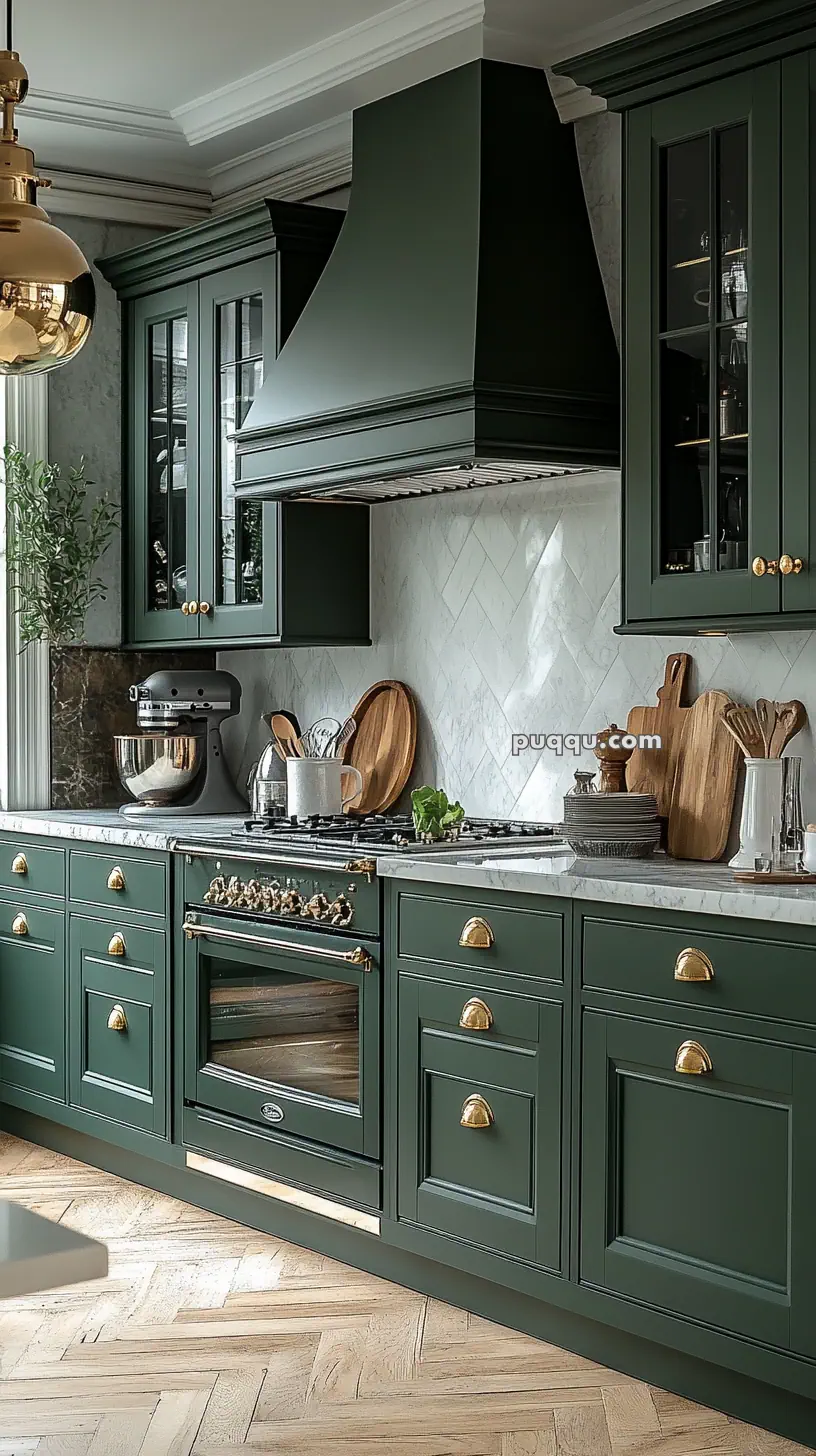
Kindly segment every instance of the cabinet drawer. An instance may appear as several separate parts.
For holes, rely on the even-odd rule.
[[[166,864],[162,860],[138,859],[114,849],[107,853],[95,853],[72,850],[70,856],[69,880],[71,902],[81,901],[101,906],[109,906],[117,910],[138,911],[162,917],[166,916]]]
[[[777,1020],[816,1024],[816,947],[774,940],[772,928],[758,924],[750,939],[663,922],[655,924],[647,918],[633,922],[598,916],[583,919],[582,960],[583,985],[587,989],[608,990],[670,1002],[685,1010],[696,1007],[771,1017]],[[698,980],[675,978],[705,974],[711,978]]]
[[[65,898],[65,851],[61,848],[44,847],[31,844],[24,836],[4,836],[0,841],[0,885],[11,890],[28,891]]]
[[[512,1011],[510,994],[496,999],[496,1027],[514,1025],[514,1016],[523,1017],[523,1036],[515,1034],[515,1044],[476,1039],[476,1034],[458,1030],[458,1013],[471,994],[465,989],[402,975],[399,986],[399,1108],[398,1215],[427,1228],[509,1256],[556,1270],[560,1268],[561,1126],[561,1006],[520,996]]]
[[[165,1107],[166,948],[164,933],[126,926],[116,930],[114,922],[102,923],[72,914],[70,922],[70,1104],[160,1135],[165,1132]]]
[[[813,1297],[809,1259],[812,1097],[816,1060],[813,1053],[698,1028],[691,1016],[673,1026],[587,1010],[583,1019],[581,1245],[581,1280],[707,1324],[785,1349],[800,1342]],[[694,1049],[678,1062],[679,1051],[688,1040],[696,1041],[710,1060],[702,1071]],[[697,1075],[681,1070],[697,1066]]]
[[[0,899],[0,1080],[6,1084],[38,1093],[61,1101],[65,1101],[65,1000],[64,912]]]
[[[400,891],[397,903],[397,939],[398,955],[402,961],[416,961],[495,970],[555,981],[563,980],[563,919],[560,913],[506,907],[475,896],[431,895]]]

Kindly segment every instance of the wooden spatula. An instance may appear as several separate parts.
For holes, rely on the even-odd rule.
[[[723,723],[736,742],[746,758],[762,758],[766,756],[765,743],[757,714],[752,708],[726,701],[722,713]]]
[[[797,699],[784,703],[775,703],[775,724],[769,746],[769,757],[781,757],[787,744],[807,723],[807,713],[803,703]]]
[[[289,718],[280,713],[271,714],[269,726],[286,757],[303,757],[303,750],[300,738]]]

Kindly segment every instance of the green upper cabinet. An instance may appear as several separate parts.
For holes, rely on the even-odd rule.
[[[558,68],[623,111],[624,180],[623,311],[624,413],[623,632],[750,630],[814,625],[816,606],[816,466],[811,424],[816,377],[811,359],[816,321],[813,298],[816,245],[810,219],[816,164],[814,108],[816,29],[793,0],[731,0],[570,61]]]
[[[123,559],[127,562],[124,635],[127,644],[368,642],[368,508],[318,503],[239,503],[234,496],[240,469],[233,441],[261,385],[265,368],[283,346],[318,279],[336,239],[343,215],[334,210],[274,202],[163,237],[100,264],[123,301],[127,469]]]

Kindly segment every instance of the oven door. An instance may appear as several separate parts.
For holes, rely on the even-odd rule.
[[[188,914],[184,922],[185,1098],[188,1103],[225,1112],[264,1126],[374,1158],[379,1157],[380,1055],[380,969],[377,943],[309,929],[281,927],[197,912]]]

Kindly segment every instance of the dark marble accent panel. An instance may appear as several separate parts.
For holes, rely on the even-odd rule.
[[[58,809],[80,809],[116,807],[127,798],[116,773],[112,747],[113,735],[135,732],[134,710],[127,696],[129,687],[158,669],[215,667],[215,652],[204,649],[136,652],[80,647],[53,648],[51,652],[51,808]]]

